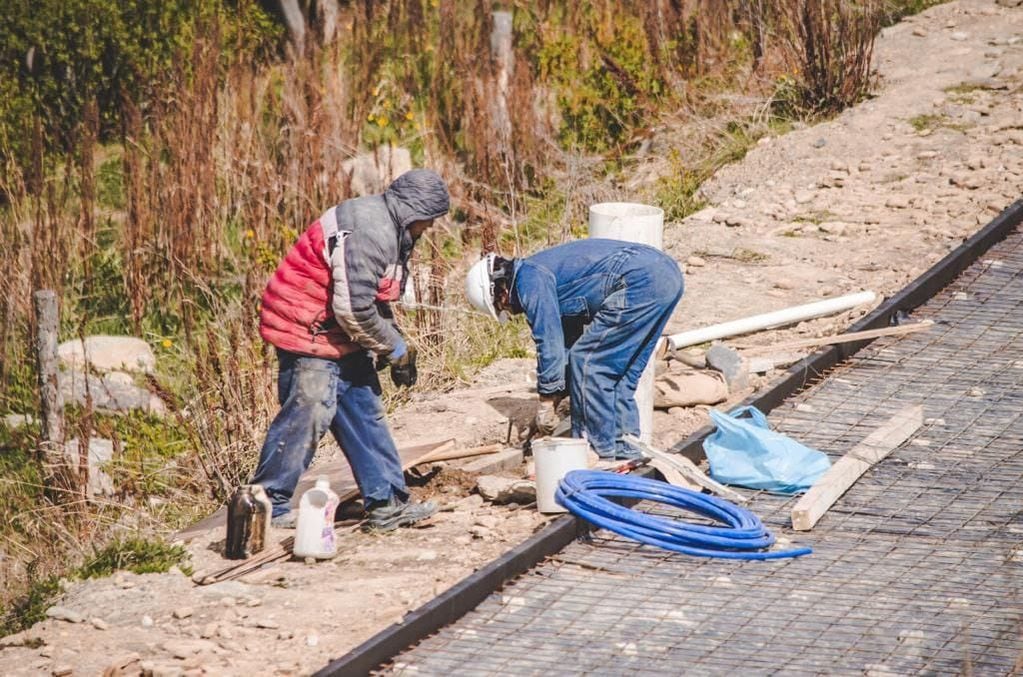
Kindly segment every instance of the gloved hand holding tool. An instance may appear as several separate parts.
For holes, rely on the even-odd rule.
[[[396,359],[390,361],[390,370],[392,382],[397,386],[411,387],[415,385],[417,381],[418,375],[416,364],[417,351],[413,346],[409,345],[404,353]]]

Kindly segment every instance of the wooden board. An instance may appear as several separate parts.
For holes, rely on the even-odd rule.
[[[836,501],[871,467],[908,439],[923,424],[923,408],[919,405],[912,405],[901,410],[837,461],[797,503],[791,513],[793,528],[797,530],[810,530]]]
[[[739,344],[732,347],[743,351],[743,355],[758,355],[776,352],[844,343],[878,338],[888,336],[899,336],[930,329],[934,323],[930,320],[925,320],[917,323],[835,335],[817,338],[803,339],[763,346],[747,345]]]
[[[330,479],[332,488],[338,495],[342,503],[358,495],[358,489],[351,468],[345,459],[341,459],[311,468],[301,477],[293,496],[292,508],[297,509],[301,495],[315,484],[316,477],[326,474]],[[423,457],[430,453],[451,448],[456,444],[454,438],[430,443],[400,448],[398,452],[404,469],[413,466]],[[214,529],[223,528],[226,522],[226,506],[222,506],[218,511],[177,533],[174,540],[189,540]]]

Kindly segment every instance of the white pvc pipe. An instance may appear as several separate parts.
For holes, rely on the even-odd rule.
[[[621,240],[648,245],[660,250],[663,243],[663,210],[654,206],[636,203],[611,202],[592,205],[589,210],[589,234],[591,238],[601,238]],[[635,396],[640,422],[640,439],[646,443],[651,443],[653,428],[654,380],[655,360],[651,359],[641,377]]]
[[[735,320],[677,334],[668,337],[671,347],[675,349],[707,342],[718,339],[786,325],[805,320],[841,312],[875,300],[876,294],[872,291],[864,291],[811,303]]]

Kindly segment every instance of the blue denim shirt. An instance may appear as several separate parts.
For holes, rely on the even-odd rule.
[[[513,310],[524,312],[530,325],[537,352],[538,394],[552,394],[566,390],[567,350],[581,334],[583,326],[589,323],[610,294],[622,287],[623,281],[619,270],[629,257],[644,250],[660,255],[655,249],[639,244],[607,239],[586,239],[571,242],[550,248],[514,262],[511,302]]]

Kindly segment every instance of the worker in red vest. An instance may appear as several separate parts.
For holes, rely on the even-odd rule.
[[[407,277],[409,259],[416,241],[449,207],[449,195],[444,181],[433,170],[417,169],[402,174],[382,194],[351,199],[329,209],[302,234],[275,271],[261,299],[260,336],[276,347],[279,361],[278,396],[281,408],[269,428],[252,483],[262,485],[273,503],[272,525],[294,529],[296,514],[289,506],[298,480],[311,463],[319,441],[329,428],[346,456],[365,502],[368,529],[389,530],[425,519],[437,510],[432,502],[411,502],[397,451],[385,419],[377,370],[388,367],[395,385],[410,387],[416,383],[416,352],[397,327],[389,303],[399,299]]]

